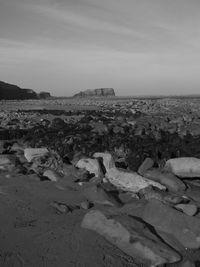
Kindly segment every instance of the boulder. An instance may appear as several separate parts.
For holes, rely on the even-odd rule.
[[[192,204],[179,204],[174,207],[179,210],[180,210],[186,214],[190,216],[193,216],[197,213],[198,209],[196,205]]]
[[[113,218],[107,218],[101,211],[94,210],[87,213],[84,217],[81,226],[87,229],[92,230],[104,237],[109,242],[116,246],[126,254],[132,257],[139,264],[144,264],[148,266],[156,266],[167,263],[171,263],[176,262],[180,260],[180,256],[176,252],[166,245],[148,230],[142,222],[139,222],[127,216],[117,216]]]
[[[166,186],[169,190],[174,191],[184,191],[186,188],[185,184],[173,174],[165,171],[161,171],[160,169],[153,168],[148,170],[142,175],[145,177],[152,180],[160,183],[161,184]]]
[[[186,203],[189,201],[187,197],[178,195],[174,193],[170,192],[163,191],[158,189],[159,188],[146,187],[148,188],[143,189],[139,191],[139,196],[147,200],[156,199],[166,204],[173,205],[181,203]]]
[[[187,178],[200,177],[200,159],[193,157],[182,157],[178,158],[170,159],[166,162],[165,166],[165,170],[166,170],[182,178],[187,177]]]
[[[146,158],[140,166],[138,170],[138,173],[143,176],[147,170],[148,170],[153,167],[154,163],[154,161],[150,158]]]
[[[170,207],[161,203],[160,201],[154,200],[150,200],[145,207],[143,213],[142,217],[144,221],[152,225],[155,229],[169,234],[173,236],[182,244],[185,248],[196,249],[200,248],[200,221],[198,218],[189,216]]]
[[[84,159],[81,159],[77,162],[76,167],[78,168],[82,168],[87,170],[90,174],[94,174],[96,178],[97,177],[100,177],[101,173],[101,171],[99,163],[97,159],[86,158],[82,158]]]
[[[129,191],[135,193],[140,191],[140,190],[145,188],[151,185],[155,187],[157,187],[162,190],[166,190],[166,187],[157,182],[151,180],[143,177],[139,175],[135,172],[128,172],[120,170],[115,167],[114,161],[110,153],[95,153],[93,156],[96,158],[103,158],[103,163],[106,170],[106,174],[105,175],[106,177],[109,181],[111,183],[119,189],[125,191]]]
[[[25,148],[24,151],[24,155],[28,162],[32,162],[33,160],[34,159],[39,157],[43,157],[45,155],[49,153],[47,152],[49,152],[47,148]]]

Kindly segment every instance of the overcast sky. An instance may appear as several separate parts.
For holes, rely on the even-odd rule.
[[[57,96],[69,96],[81,90],[92,88],[113,87],[118,95],[182,94],[200,93],[200,0],[194,0],[0,0],[0,80],[16,84],[25,88],[31,88],[37,91],[46,90]]]

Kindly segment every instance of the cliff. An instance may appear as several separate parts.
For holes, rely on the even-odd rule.
[[[98,97],[107,96],[105,97],[110,96],[115,96],[115,93],[113,88],[100,88],[98,89],[88,89],[84,91],[82,91],[74,95],[74,97]]]
[[[19,100],[45,98],[45,97],[44,93],[38,94],[33,90],[31,89],[23,89],[19,87],[16,85],[11,84],[0,81],[0,100]],[[48,97],[50,97],[50,95],[48,92]],[[47,92],[46,95],[47,97]]]

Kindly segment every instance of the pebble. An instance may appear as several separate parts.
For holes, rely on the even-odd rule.
[[[65,204],[59,203],[55,201],[51,203],[50,202],[50,206],[54,208],[61,213],[65,213],[69,212],[69,209]]]

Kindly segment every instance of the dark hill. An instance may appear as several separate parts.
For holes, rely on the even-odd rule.
[[[4,81],[0,81],[0,100],[19,100],[32,99],[36,99],[40,98],[40,94],[37,94],[34,90],[30,89],[23,89],[15,85],[3,82]],[[44,99],[44,95],[42,95],[43,97]],[[49,93],[48,96],[50,95]]]

